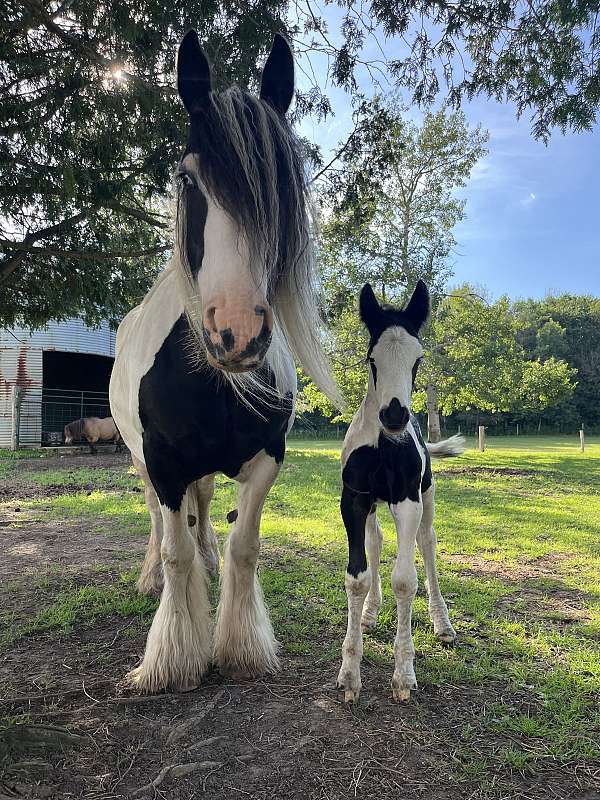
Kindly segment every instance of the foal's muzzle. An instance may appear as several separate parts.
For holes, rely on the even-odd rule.
[[[391,434],[396,435],[404,431],[410,419],[410,413],[408,409],[400,404],[399,400],[394,397],[388,406],[381,409],[379,413],[379,419],[384,429]]]

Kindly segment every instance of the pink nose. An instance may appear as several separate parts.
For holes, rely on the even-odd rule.
[[[216,303],[207,303],[203,315],[203,334],[208,353],[217,366],[227,369],[242,371],[256,368],[263,360],[271,340],[273,320],[272,312],[265,300],[259,301],[253,304],[228,302]]]

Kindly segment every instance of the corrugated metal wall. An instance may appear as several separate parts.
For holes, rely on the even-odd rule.
[[[42,359],[42,349],[23,345],[12,348],[0,348],[0,447],[10,447],[12,439],[12,386],[17,385],[23,389],[20,428],[24,435],[19,443],[23,446],[40,446],[41,442]]]
[[[10,447],[12,439],[12,386],[17,385],[23,389],[21,413],[20,446],[40,446],[42,421],[41,414],[43,367],[43,350],[83,353],[115,357],[115,334],[106,322],[96,329],[87,328],[80,319],[70,319],[63,322],[50,322],[46,329],[31,332],[25,328],[0,329],[0,448]]]
[[[80,352],[115,357],[115,340],[116,334],[105,321],[98,329],[88,329],[80,319],[70,319],[62,322],[50,322],[46,329],[31,332],[27,329],[21,328],[14,328],[10,331],[0,329],[0,348],[12,348],[24,345],[45,350],[55,350],[67,352]]]

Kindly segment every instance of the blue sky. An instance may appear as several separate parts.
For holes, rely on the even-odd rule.
[[[480,97],[465,105],[463,110],[471,124],[481,123],[490,133],[489,152],[474,169],[471,180],[461,194],[467,201],[467,218],[456,228],[457,250],[455,255],[453,283],[468,281],[485,287],[494,298],[507,293],[511,298],[542,297],[548,293],[572,292],[600,295],[600,125],[591,132],[561,134],[558,130],[554,132],[547,146],[531,137],[529,118],[518,120],[513,107]],[[352,128],[350,100],[342,90],[330,86],[326,87],[335,115],[322,122],[306,119],[301,126],[302,133],[320,145],[326,160]],[[311,66],[322,87],[326,81],[325,62],[312,54]],[[368,95],[377,91],[365,71],[359,74],[360,89]],[[300,89],[307,88],[311,82],[303,72],[306,65],[300,61],[297,80]],[[330,19],[330,36],[336,38],[337,26],[330,5],[324,15]]]

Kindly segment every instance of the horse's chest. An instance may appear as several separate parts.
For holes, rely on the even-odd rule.
[[[392,442],[382,436],[376,446],[365,445],[358,448],[351,453],[342,472],[342,478],[345,485],[360,493],[370,493],[373,500],[394,504],[407,499],[419,501],[423,467],[422,457],[411,437],[407,437],[397,442]]]
[[[221,471],[230,477],[236,476],[244,464],[264,449],[279,462],[283,460],[287,427],[292,408],[291,397],[279,407],[259,406],[260,416],[238,400],[232,388],[222,377],[208,370],[193,371],[186,356],[187,324],[182,317],[176,324],[157,354],[153,366],[141,380],[139,394],[139,411],[143,432],[144,458],[160,500],[171,508],[178,508],[183,494],[190,483],[208,474]]]

